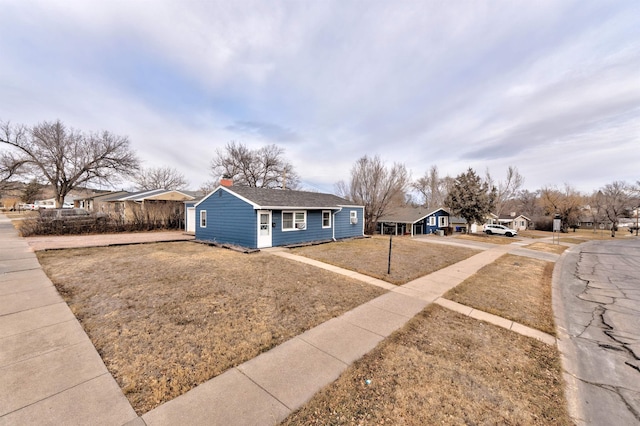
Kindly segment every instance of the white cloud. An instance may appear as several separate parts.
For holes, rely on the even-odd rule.
[[[233,139],[254,146],[272,142],[283,146],[305,180],[326,188],[347,176],[354,161],[365,153],[408,164],[416,178],[435,163],[455,175],[468,167],[500,169],[516,164],[533,187],[551,181],[590,182],[597,162],[603,182],[630,176],[627,166],[608,166],[617,155],[640,163],[640,154],[628,148],[638,143],[640,44],[640,7],[634,2],[538,2],[534,4],[472,1],[441,4],[414,1],[380,2],[142,1],[130,2],[72,1],[59,2],[18,0],[3,2],[7,36],[0,39],[0,97],[0,118],[29,123],[60,118],[84,130],[103,128],[127,135],[149,165],[175,164],[196,186],[208,179],[208,164],[215,150]],[[564,160],[565,150],[581,159],[575,166]]]

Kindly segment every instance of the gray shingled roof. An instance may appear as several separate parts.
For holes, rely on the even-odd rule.
[[[381,222],[408,223],[414,223],[434,212],[441,209],[440,208],[434,209],[427,209],[423,207],[412,207],[409,206],[405,207],[392,207],[389,212],[384,214],[378,221]]]
[[[290,190],[272,189],[250,187],[234,186],[224,188],[248,200],[262,208],[288,207],[311,208],[338,208],[339,206],[354,205],[346,199],[330,194]]]

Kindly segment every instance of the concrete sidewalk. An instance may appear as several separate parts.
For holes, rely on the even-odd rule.
[[[0,214],[0,425],[20,425],[103,424],[120,425],[136,418],[136,414],[105,366],[96,350],[71,311],[42,270],[34,254],[24,239],[19,236],[9,220]]]
[[[209,381],[139,417],[135,413],[110,374],[78,322],[44,273],[24,239],[19,237],[10,222],[0,216],[0,353],[0,425],[32,424],[166,425],[170,424],[255,425],[276,424],[305,403],[318,391],[335,380],[350,365],[403,325],[430,303],[436,301],[444,306],[525,334],[517,325],[497,317],[493,318],[458,304],[440,299],[444,293],[505,253],[514,251],[534,257],[545,256],[516,244],[497,246],[485,250],[467,259],[401,286],[395,286],[380,280],[273,249],[272,254],[297,260],[352,277],[389,290],[389,292],[338,317],[330,320]],[[533,336],[545,341],[546,336]]]
[[[181,423],[223,425],[261,425],[276,424],[303,405],[321,389],[335,380],[352,363],[373,349],[376,345],[401,327],[429,304],[437,300],[445,307],[465,311],[463,306],[438,299],[446,292],[507,252],[523,249],[516,245],[506,245],[488,249],[458,263],[401,286],[396,286],[347,270],[291,254],[283,250],[273,249],[272,254],[300,261],[376,285],[391,291],[318,326],[251,360],[234,368],[177,398],[143,415],[142,419],[146,425],[163,425]],[[538,339],[548,344],[555,344],[555,338],[504,319],[467,308],[466,314]]]

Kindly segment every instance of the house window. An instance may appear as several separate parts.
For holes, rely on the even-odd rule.
[[[282,228],[284,231],[291,230],[301,230],[306,228],[306,211],[297,211],[293,212],[282,212]]]
[[[322,227],[325,228],[330,228],[331,226],[331,211],[330,211],[324,210],[326,211],[322,211]]]
[[[201,210],[200,213],[200,227],[202,228],[206,228],[206,221],[207,219],[206,210]]]
[[[358,220],[357,211],[350,211],[350,224],[357,224],[358,222]]]
[[[440,227],[444,227],[448,226],[448,217],[446,216],[439,216],[438,219],[438,226]]]
[[[436,226],[436,217],[434,216],[430,216],[429,219],[429,226]]]

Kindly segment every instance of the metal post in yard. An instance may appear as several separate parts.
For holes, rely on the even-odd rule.
[[[392,234],[390,234],[389,246],[388,265],[388,269],[387,273],[388,275],[390,274],[391,264],[392,244]]]

